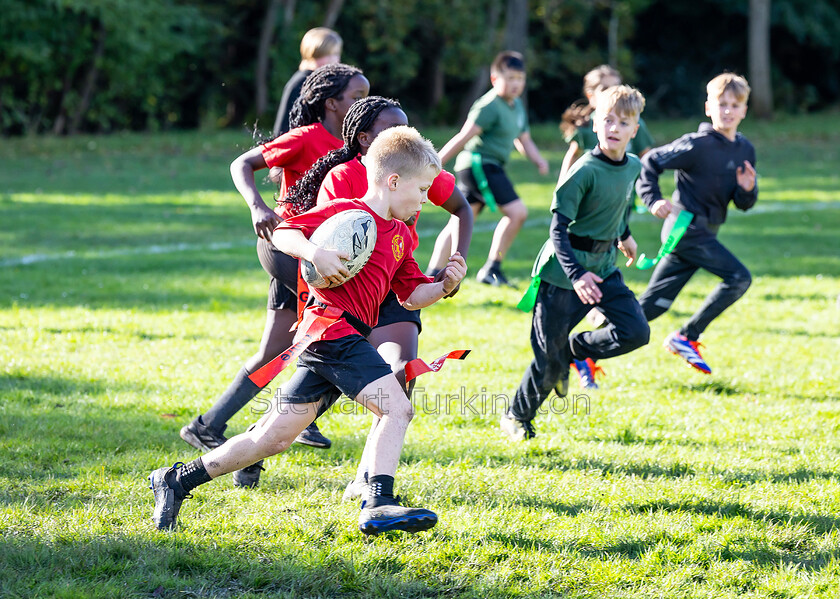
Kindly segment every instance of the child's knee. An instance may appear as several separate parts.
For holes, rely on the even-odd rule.
[[[728,281],[728,285],[735,290],[739,292],[739,295],[743,295],[751,285],[752,281],[751,273],[745,268],[743,270],[739,270],[730,277]]]
[[[641,347],[649,343],[650,339],[650,328],[647,322],[643,320],[639,320],[629,327],[622,337],[622,345],[626,347],[628,351]]]

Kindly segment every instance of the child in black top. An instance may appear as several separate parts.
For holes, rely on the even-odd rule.
[[[707,86],[706,114],[712,122],[701,124],[697,132],[687,134],[668,145],[651,150],[644,158],[637,191],[653,215],[665,219],[662,230],[663,241],[668,237],[680,211],[687,211],[694,215],[687,230],[673,251],[658,262],[647,288],[639,300],[649,322],[668,310],[679,292],[698,269],[705,269],[723,279],[700,308],[682,328],[667,337],[664,346],[699,371],[709,374],[711,370],[699,352],[699,337],[711,322],[745,293],[751,282],[751,275],[745,266],[717,240],[717,233],[725,218],[730,200],[741,210],[749,210],[757,201],[755,151],[752,145],[737,129],[746,114],[750,88],[745,78],[726,72],[711,80]],[[663,198],[658,184],[659,175],[666,169],[675,169],[676,189],[672,201]]]

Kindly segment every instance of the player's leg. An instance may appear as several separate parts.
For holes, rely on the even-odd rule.
[[[650,329],[641,307],[632,292],[625,284],[620,271],[616,271],[598,285],[603,294],[599,306],[606,316],[607,321],[605,326],[597,330],[580,332],[570,336],[569,341],[572,356],[575,360],[584,361],[589,358],[595,361],[627,353],[649,343]]]
[[[415,532],[433,527],[437,521],[436,513],[422,508],[409,508],[401,505],[394,494],[394,480],[407,428],[414,414],[414,409],[395,376],[389,374],[366,386],[355,398],[357,402],[371,410],[379,419],[377,426],[371,432],[366,443],[369,457],[369,470],[367,496],[363,503],[359,519],[360,530],[366,534],[376,534],[390,530],[403,530]]]
[[[511,182],[502,168],[496,165],[486,164],[483,167],[489,187],[492,192],[496,205],[502,216],[495,229],[486,263],[477,273],[477,281],[496,286],[509,284],[502,271],[501,264],[517,235],[527,219],[528,213],[527,207],[518,196]]]
[[[293,335],[289,330],[296,320],[295,311],[286,308],[274,309],[269,307],[266,312],[266,320],[258,351],[249,358],[225,390],[217,399],[211,408],[181,429],[180,435],[185,442],[203,451],[208,451],[225,442],[223,434],[229,420],[263,389],[251,381],[248,376],[292,345]],[[285,289],[273,280],[269,297],[269,304],[285,306],[285,302],[277,302],[277,289]]]
[[[697,340],[713,320],[745,294],[752,281],[750,272],[731,252],[716,239],[710,239],[692,248],[690,258],[702,268],[721,278],[721,282],[706,298],[703,304],[679,332],[692,340]]]
[[[565,396],[568,389],[569,363],[571,359],[568,341],[568,333],[583,317],[588,309],[580,300],[573,290],[563,289],[543,282],[538,291],[532,319],[531,342],[534,358],[524,374],[510,406],[500,419],[500,425],[503,431],[514,440],[525,440],[535,436],[532,422],[546,398],[554,390],[561,396]]]
[[[646,288],[638,300],[647,320],[651,321],[665,313],[671,306],[679,293],[698,269],[697,265],[683,259],[677,253],[671,253],[662,258],[655,268]]]
[[[380,308],[378,323],[368,338],[371,344],[390,366],[402,388],[405,389],[405,365],[417,357],[419,334],[421,330],[420,311],[409,311],[401,306],[395,295],[391,291]],[[348,500],[357,497],[364,492],[368,477],[370,457],[368,444],[366,445],[354,479],[346,487],[343,499]],[[411,381],[406,395],[410,398],[415,382]],[[378,419],[375,415],[371,428],[371,435],[378,424]]]
[[[322,401],[334,401],[338,394],[330,382],[300,366],[286,386],[286,391],[289,395],[277,394],[271,408],[255,425],[204,455],[186,464],[180,462],[169,468],[165,467],[153,471],[149,477],[155,500],[153,519],[158,529],[174,529],[182,501],[190,496],[190,492],[198,486],[225,474],[239,471],[285,450],[293,443],[295,438],[315,417]]]

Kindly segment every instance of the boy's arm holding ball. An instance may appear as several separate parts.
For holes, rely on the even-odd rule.
[[[326,280],[335,285],[339,285],[345,282],[350,273],[342,261],[351,258],[346,253],[335,250],[321,248],[310,242],[300,229],[280,228],[276,229],[272,238],[272,242],[278,250],[290,256],[311,262],[315,267],[316,271]]]
[[[456,289],[466,274],[467,268],[465,259],[456,251],[450,258],[439,281],[418,285],[403,305],[406,309],[415,310],[429,306],[449,294]]]

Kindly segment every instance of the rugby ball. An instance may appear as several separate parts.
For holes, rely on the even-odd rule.
[[[357,274],[364,267],[371,255],[375,246],[377,238],[377,231],[376,224],[371,214],[364,210],[358,209],[352,209],[335,214],[324,221],[311,235],[309,241],[321,248],[337,250],[350,256],[350,260],[342,260],[350,274],[345,282]],[[319,274],[312,263],[301,259],[301,269],[302,277],[308,285],[320,289],[338,286],[327,281]]]

